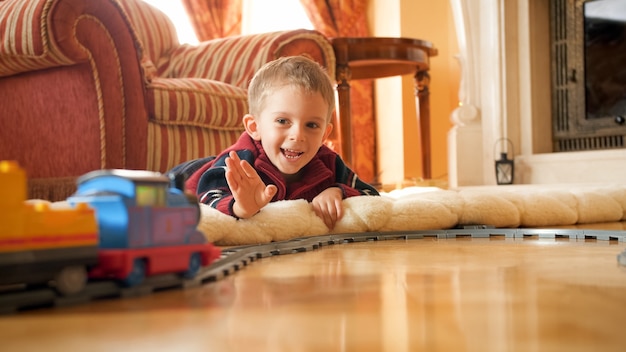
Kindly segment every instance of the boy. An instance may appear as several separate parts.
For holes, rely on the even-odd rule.
[[[311,203],[316,214],[331,230],[343,214],[342,199],[362,195],[378,195],[376,189],[360,180],[344,163],[338,155],[323,144],[332,129],[331,119],[334,106],[334,89],[327,74],[317,63],[302,56],[282,58],[266,64],[255,74],[249,86],[248,96],[250,113],[242,117],[245,131],[236,143],[196,171],[186,182],[186,189],[196,194],[200,202],[211,206],[226,214],[239,218],[251,218],[270,202],[280,200],[305,199]]]

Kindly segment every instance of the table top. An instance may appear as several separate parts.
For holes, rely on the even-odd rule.
[[[396,37],[337,37],[330,39],[334,49],[338,66],[347,65],[351,71],[351,79],[370,79],[415,73],[418,69],[425,70],[429,68],[429,58],[437,55],[437,50],[431,42],[419,39]]]

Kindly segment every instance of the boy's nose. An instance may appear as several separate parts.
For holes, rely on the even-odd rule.
[[[295,125],[291,128],[290,133],[290,137],[292,140],[299,141],[303,141],[304,139],[304,130],[303,128],[296,125]]]

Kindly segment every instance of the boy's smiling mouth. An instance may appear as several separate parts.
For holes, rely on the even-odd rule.
[[[281,151],[284,156],[288,159],[295,159],[301,156],[305,152],[302,152],[290,149],[281,148]]]

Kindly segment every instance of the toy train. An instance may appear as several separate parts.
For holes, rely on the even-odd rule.
[[[171,188],[169,178],[159,173],[133,170],[100,170],[87,173],[78,179],[76,192],[63,205],[26,201],[26,175],[16,162],[0,160],[0,286],[23,285],[52,285],[61,295],[71,295],[82,291],[89,280],[114,280],[124,286],[137,286],[147,276],[176,273],[185,278],[193,278],[202,267],[207,266],[220,257],[220,250],[207,241],[197,229],[200,213],[197,202],[188,198],[180,189]]]

